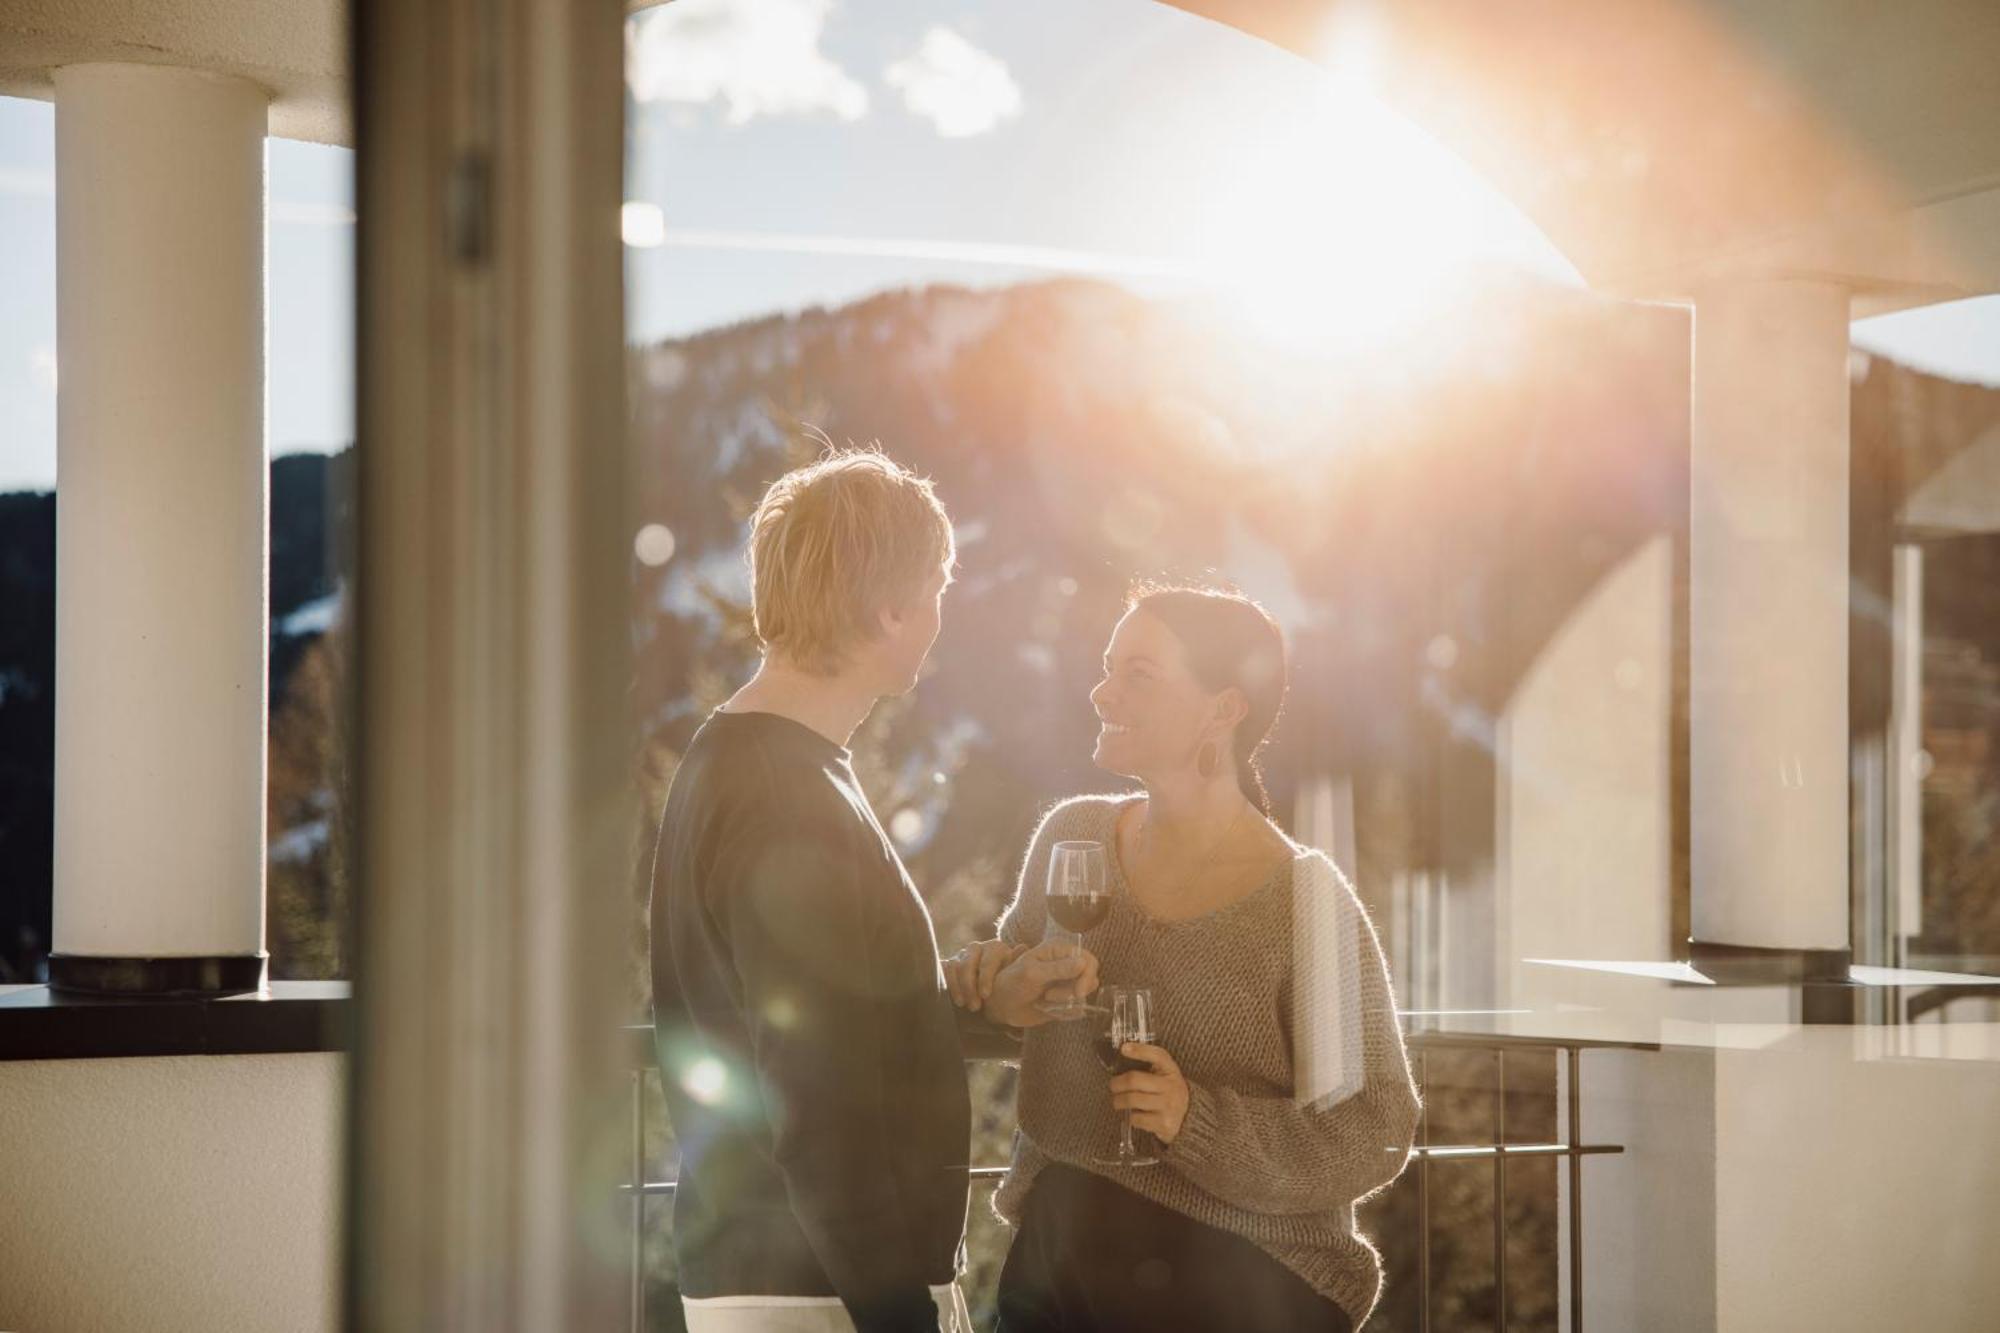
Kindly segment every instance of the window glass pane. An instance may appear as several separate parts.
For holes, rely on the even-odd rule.
[[[1132,579],[1214,575],[1267,604],[1293,640],[1295,687],[1263,764],[1279,823],[1356,871],[1409,1008],[1494,1008],[1491,845],[1460,836],[1462,802],[1491,811],[1495,710],[1515,662],[1596,579],[1636,559],[1671,522],[1683,322],[1613,316],[1577,293],[1575,272],[1518,210],[1410,124],[1285,52],[1158,5],[964,6],[950,12],[682,3],[637,17],[629,42],[628,293],[641,528],[635,540],[635,620],[647,822],[635,835],[635,913],[644,907],[653,828],[681,751],[699,724],[756,666],[743,553],[748,509],[773,478],[835,444],[873,443],[934,480],[956,523],[960,569],[924,682],[876,708],[853,743],[863,785],[928,902],[944,952],[992,932],[1039,812],[1057,797],[1130,785],[1094,767],[1091,686]],[[1442,1311],[1490,1305],[1492,1181],[1482,1172],[1432,1203]],[[1523,1218],[1518,1307],[1554,1309],[1554,1183],[1524,1172],[1509,1201]],[[1517,628],[1494,561],[1507,522],[1539,524],[1558,571]],[[1014,1071],[974,1063],[975,1163],[1004,1165],[1013,1127]],[[979,1183],[972,1208],[970,1293],[987,1318],[1005,1239]],[[1463,1089],[1441,1077],[1435,1101],[1463,1112],[1469,1142],[1492,1134],[1490,1063],[1474,1058]],[[1623,430],[1614,450],[1576,444],[1617,390],[1644,394],[1663,419]],[[1412,1194],[1378,1204],[1394,1290],[1414,1280]],[[1598,399],[1561,398],[1547,385],[1583,346],[1601,348],[1611,384]],[[1543,455],[1541,496],[1521,486],[1523,519],[1480,503],[1514,484],[1521,436]],[[1610,478],[1621,503],[1584,538],[1564,525]],[[656,1301],[672,1298],[665,1208],[648,1234]],[[1517,1070],[1514,1095],[1553,1111],[1553,1066]],[[1665,729],[1665,657],[1635,694]],[[677,1159],[656,1113],[650,1176],[672,1177]],[[1440,468],[1468,476],[1462,491],[1429,486]],[[1501,322],[1483,336],[1465,310]]]
[[[351,647],[354,466],[354,157],[351,149],[272,139],[268,156],[271,184],[269,251],[271,366],[271,721],[268,824],[267,931],[274,978],[346,978],[352,961],[347,941],[351,865],[350,778],[345,741]]]
[[[40,980],[50,940],[53,831],[56,391],[54,136],[52,107],[42,102],[0,97],[0,493],[0,621],[0,821],[0,984]]]
[[[1985,1106],[2000,972],[2000,536],[2000,297],[1849,322],[1874,289],[1786,273],[1737,285],[1624,275],[1590,291],[1579,271],[1592,226],[1671,227],[1619,212],[1669,175],[1638,148],[1583,162],[1531,144],[1532,170],[1448,114],[1420,126],[1390,107],[1424,104],[1162,4],[840,5],[681,0],[635,16],[628,31],[627,294],[635,486],[633,637],[644,815],[633,834],[634,1014],[645,1012],[646,893],[662,803],[695,730],[759,665],[744,555],[749,514],[769,483],[832,447],[873,444],[932,479],[955,524],[959,565],[920,684],[874,708],[852,742],[861,785],[931,911],[942,952],[992,934],[1040,815],[1067,795],[1137,789],[1132,772],[1102,760],[1104,654],[1135,579],[1209,582],[1256,598],[1287,635],[1291,689],[1260,762],[1276,826],[1350,875],[1380,942],[1426,1109],[1418,1163],[1359,1210],[1387,1274],[1377,1318],[1386,1327],[1569,1327],[1579,1289],[1596,1327],[1720,1310],[1754,1323],[1793,1279],[1731,1281],[1725,1269],[1772,1228],[1761,1200],[1810,1186],[1815,1161],[1888,1158],[1878,1130],[1938,1108],[1915,1089],[1937,1075]],[[974,1061],[974,1163],[1007,1162],[1021,1076]],[[974,1183],[968,1294],[986,1320],[1007,1238]],[[1959,1226],[1942,1160],[1923,1160],[1901,1205],[1911,1223]],[[676,1295],[667,1209],[646,1227],[652,1301]],[[678,1155],[657,1101],[648,1124],[649,1178],[673,1179]],[[1876,1107],[1884,1122],[1821,1116],[1827,1096]],[[1577,264],[1528,215],[1567,219]],[[1286,1011],[1302,1028],[1331,1011],[1319,996]],[[1812,1256],[1786,1250],[1770,1272],[1796,1275]],[[1888,1175],[1855,1187],[1888,1206]],[[1939,1258],[1938,1289],[1970,1279]]]
[[[1874,963],[1991,974],[2000,958],[1995,822],[2000,816],[2000,606],[1994,600],[2000,577],[2000,392],[2000,298],[1984,297],[1864,320],[1855,324],[1854,436],[1858,469],[1882,485],[1856,494],[1856,535],[1869,564],[1856,572],[1873,597],[1857,614],[1856,649],[1870,648],[1871,681],[1856,742],[1861,774],[1857,918],[1867,926],[1856,947]],[[1925,1008],[1933,1019],[1987,1009],[1976,993]]]

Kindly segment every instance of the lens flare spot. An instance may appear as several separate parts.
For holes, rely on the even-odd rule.
[[[624,203],[621,210],[621,229],[624,245],[634,248],[656,248],[665,242],[665,224],[663,210],[657,205],[639,200]]]
[[[728,1081],[727,1070],[720,1061],[712,1057],[704,1057],[692,1063],[683,1073],[680,1081],[684,1091],[697,1102],[705,1106],[714,1106],[720,1103],[727,1091]]]
[[[655,523],[645,525],[639,530],[634,539],[634,554],[640,562],[651,567],[661,567],[671,559],[676,549],[676,540],[670,529],[663,525]]]
[[[924,831],[924,818],[916,809],[905,808],[897,812],[892,818],[890,824],[890,833],[898,843],[908,846],[916,842]]]

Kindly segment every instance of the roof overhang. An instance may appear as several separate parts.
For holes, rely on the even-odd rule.
[[[1180,7],[1255,34],[1342,73],[1431,133],[1525,210],[1596,289],[1648,299],[1688,299],[1705,284],[1744,274],[1826,276],[1851,286],[1858,315],[2000,290],[2000,52],[2000,6],[1989,0],[1818,0],[1809,4],[1749,0],[1169,0]]]
[[[330,144],[352,143],[351,87],[348,75],[348,5],[335,0],[0,0],[0,94],[48,100],[53,97],[52,69],[92,61],[161,64],[237,75],[261,85],[271,93],[270,134]]]

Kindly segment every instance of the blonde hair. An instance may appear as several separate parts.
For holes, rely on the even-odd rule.
[[[754,627],[762,646],[803,670],[817,674],[838,672],[852,649],[879,636],[881,610],[909,605],[941,569],[948,573],[956,558],[951,523],[929,480],[907,470],[875,448],[833,450],[813,464],[787,473],[769,486],[751,518],[749,549]]]

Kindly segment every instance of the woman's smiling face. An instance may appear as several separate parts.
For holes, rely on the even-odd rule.
[[[1189,667],[1183,645],[1163,621],[1141,608],[1127,612],[1114,631],[1104,657],[1104,676],[1089,696],[1101,722],[1092,762],[1108,772],[1139,779],[1192,765],[1214,708],[1214,697],[1204,690]]]

